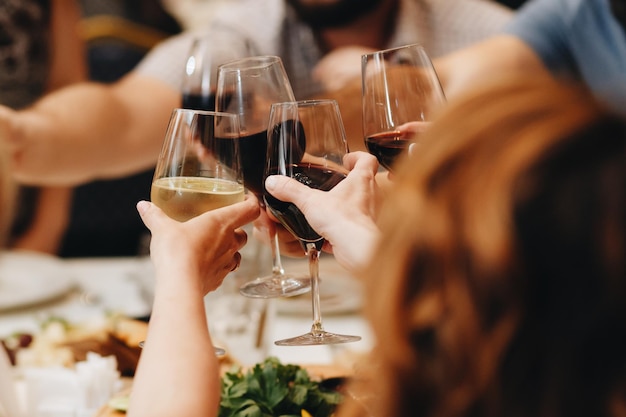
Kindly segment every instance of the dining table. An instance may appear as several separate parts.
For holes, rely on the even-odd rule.
[[[268,249],[261,245],[248,244],[243,253],[241,267],[228,276],[221,287],[205,297],[206,314],[214,344],[223,348],[234,362],[244,367],[249,367],[271,356],[283,362],[311,366],[337,366],[348,369],[356,358],[369,351],[373,343],[372,333],[362,313],[362,284],[339,265],[331,255],[323,254],[320,261],[321,286],[321,302],[324,327],[330,331],[360,335],[363,339],[354,343],[331,345],[287,347],[274,345],[273,341],[309,332],[312,322],[310,293],[288,298],[260,299],[247,298],[239,294],[237,289],[240,284],[259,275],[264,268],[272,268],[265,260],[270,260]],[[0,341],[17,332],[35,334],[41,331],[42,324],[55,317],[73,324],[94,323],[115,315],[149,323],[154,290],[154,268],[149,256],[77,258],[64,258],[32,252],[18,251],[0,251]],[[37,410],[24,392],[24,374],[16,371],[13,377],[21,416],[36,417],[93,416],[93,409],[68,414],[58,410]],[[305,258],[283,258],[283,268],[291,273],[307,274],[308,266]],[[93,367],[103,367],[102,362]]]

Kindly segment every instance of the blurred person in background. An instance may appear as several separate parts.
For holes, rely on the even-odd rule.
[[[580,80],[592,91],[595,97],[605,102],[617,112],[626,112],[626,0],[533,0],[522,7],[502,34],[447,56],[435,63],[436,67],[448,93],[453,94],[467,87],[473,80],[517,71],[523,74],[538,74],[546,71],[559,78]],[[462,65],[463,71],[457,69]]]
[[[211,21],[214,14],[218,7],[227,6],[235,0],[161,0],[164,9],[177,20],[184,30],[203,30],[206,26],[207,22]]]
[[[196,33],[185,33],[155,48],[135,69],[113,84],[84,83],[48,96],[36,103],[26,111],[16,113],[0,108],[0,131],[14,147],[17,179],[28,183],[73,184],[103,178],[112,178],[132,174],[152,166],[158,154],[163,133],[171,110],[181,104],[180,87],[183,67],[190,44]],[[324,55],[339,47],[351,45],[374,49],[417,42],[423,43],[431,54],[437,56],[478,41],[498,32],[510,18],[510,10],[488,0],[336,0],[332,1],[274,0],[239,0],[220,8],[211,22],[207,22],[204,34],[221,47],[239,39],[250,39],[258,54],[274,54],[282,57],[297,98],[304,98],[323,91],[323,84],[312,78],[312,72]],[[221,63],[220,56],[214,56],[214,65]],[[360,104],[360,94],[353,99]]]
[[[2,103],[14,109],[23,109],[48,92],[79,81],[92,80],[112,82],[131,70],[141,59],[151,46],[135,41],[134,36],[142,30],[162,39],[180,30],[176,22],[161,9],[157,0],[126,1],[68,0],[32,0],[24,1],[8,0],[0,6],[1,33],[0,52]],[[66,257],[135,255],[144,251],[147,230],[137,215],[134,206],[137,201],[148,196],[153,171],[149,171],[112,181],[93,182],[75,188],[23,186],[19,188],[19,203],[9,242],[12,249],[33,250]]]
[[[622,113],[626,112],[626,0],[534,0],[525,4],[517,13],[501,34],[433,60],[448,98],[452,98],[478,83],[506,74],[517,74],[521,77],[540,77],[548,75],[561,79],[581,81],[595,97],[608,105],[615,111]],[[360,114],[362,106],[351,99],[361,93],[360,74],[353,75],[352,81],[344,82],[344,86],[329,95],[339,101],[343,113]],[[283,254],[294,256],[302,256],[301,250],[288,232],[279,226]],[[331,81],[336,77],[332,70],[335,66],[330,65],[320,76]],[[257,228],[254,236],[264,237]]]
[[[364,187],[336,187],[327,192],[314,190],[287,177],[268,177],[268,189],[275,197],[297,204],[314,228],[333,244],[334,253],[359,254],[350,247],[368,234],[372,247],[360,254],[361,267],[354,271],[365,281],[365,313],[372,324],[376,343],[347,389],[346,401],[335,414],[339,416],[401,416],[474,417],[507,416],[532,417],[545,415],[619,417],[626,408],[626,372],[620,364],[626,360],[626,119],[607,109],[578,84],[560,83],[549,77],[496,77],[492,82],[473,88],[451,102],[424,136],[422,150],[400,162],[396,175],[372,230],[368,205],[337,204],[362,199]],[[146,344],[133,385],[128,416],[215,416],[219,405],[219,375],[208,332],[203,311],[183,310],[166,297],[154,299],[161,320],[149,323],[156,342]],[[206,290],[219,285],[220,276],[162,274],[157,285],[190,288],[179,298],[200,305]],[[346,159],[353,168],[344,182],[369,184],[377,169],[373,156],[357,152]],[[151,226],[158,236],[163,271],[172,252],[166,252],[168,236]],[[181,339],[185,349],[203,347],[197,355],[180,355]],[[146,204],[139,207],[147,222]]]
[[[626,108],[626,0],[534,0],[525,3],[502,32],[485,40],[433,60],[447,97],[453,97],[473,85],[503,74],[519,73],[523,76],[535,77],[548,73],[557,78],[580,80],[593,92],[595,97],[604,101],[616,111],[624,112]],[[343,50],[337,52],[316,75],[325,84],[329,85],[340,79],[340,86],[329,95],[338,100],[343,113],[358,115],[362,106],[351,98],[361,93],[361,75],[357,68],[344,66],[342,62],[355,60],[354,52]],[[352,74],[346,72],[345,68],[353,68]]]

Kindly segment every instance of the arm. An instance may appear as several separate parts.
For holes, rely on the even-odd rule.
[[[177,222],[167,217],[158,207],[148,202],[140,202],[137,207],[142,219],[152,234],[150,249],[156,272],[155,298],[147,337],[134,380],[128,416],[170,417],[174,415],[208,417],[217,415],[220,393],[218,360],[213,353],[213,348],[207,325],[203,298],[206,293],[217,288],[227,274],[238,267],[240,259],[238,252],[246,242],[246,234],[239,228],[255,219],[259,213],[258,201],[250,196],[243,202],[208,212],[183,223]]]
[[[356,152],[347,155],[344,162],[351,171],[346,178],[331,190],[327,192],[312,189],[292,179],[282,176],[269,176],[265,183],[267,190],[275,197],[284,201],[292,202],[302,211],[310,225],[327,240],[325,249],[333,253],[339,264],[351,271],[356,271],[368,262],[372,247],[378,235],[378,230],[375,222],[380,191],[376,179],[378,164],[374,156],[361,152]]]
[[[536,53],[525,43],[515,36],[502,34],[491,38],[471,46],[433,60],[436,69],[448,99],[453,98],[468,88],[473,88],[476,84],[502,74],[510,75],[518,72],[531,76],[544,76],[550,74]]]
[[[14,172],[17,179],[29,184],[76,184],[99,178],[123,176],[148,168],[153,165],[157,157],[171,110],[180,104],[179,92],[159,80],[131,73],[114,84],[78,83],[47,95],[27,110],[16,112],[0,107],[0,133],[9,140],[14,156]]]

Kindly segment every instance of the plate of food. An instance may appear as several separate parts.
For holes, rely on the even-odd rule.
[[[0,311],[15,309],[49,301],[60,297],[68,293],[74,288],[75,284],[63,266],[63,261],[53,256],[33,252],[19,251],[5,251],[0,253]]]

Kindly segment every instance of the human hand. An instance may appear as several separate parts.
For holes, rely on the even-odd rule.
[[[356,46],[351,46],[338,48],[325,55],[317,64],[312,72],[312,78],[316,81],[320,83],[325,91],[334,91],[348,84],[349,81],[361,78],[361,55],[374,52],[374,49]]]
[[[408,122],[398,126],[396,129],[400,134],[401,137],[407,137],[412,139],[412,141],[409,145],[407,151],[409,156],[413,156],[417,150],[420,145],[419,138],[418,139],[419,134],[424,133],[428,129],[432,122],[416,121]],[[389,172],[390,180],[393,176],[392,172]]]
[[[339,264],[351,271],[361,268],[368,260],[374,243],[378,236],[378,231],[375,221],[377,213],[379,188],[376,182],[378,163],[375,157],[365,152],[356,152],[345,155],[344,164],[350,171],[346,178],[329,191],[324,191],[312,189],[286,176],[274,175],[267,178],[265,184],[267,191],[280,200],[294,203],[302,212],[315,231],[326,239],[325,250],[332,252]]]
[[[268,210],[261,210],[261,214],[254,222],[253,234],[254,238],[268,246],[274,243],[273,238],[274,234],[278,235],[279,248],[281,256],[298,257],[304,257],[305,253],[299,240],[283,226],[279,222]]]
[[[157,286],[170,283],[176,286],[189,284],[196,290],[200,290],[203,295],[219,287],[226,275],[237,268],[241,260],[240,250],[247,242],[247,234],[240,228],[257,218],[260,211],[257,199],[250,195],[242,202],[210,211],[184,222],[178,222],[168,217],[160,208],[148,201],[141,201],[136,205],[144,223],[151,232],[150,254],[157,270]]]

